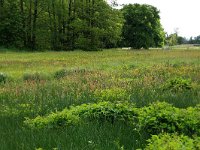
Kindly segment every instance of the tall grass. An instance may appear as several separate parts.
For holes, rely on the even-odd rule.
[[[177,107],[184,108],[200,104],[200,52],[196,50],[184,50],[162,51],[155,50],[149,51],[127,51],[126,50],[107,50],[99,52],[66,52],[22,53],[11,52],[5,53],[0,53],[0,72],[9,76],[9,80],[0,84],[0,150],[15,149],[24,150],[40,148],[49,149],[57,148],[62,149],[132,149],[144,147],[146,138],[145,133],[141,133],[143,138],[138,133],[122,123],[110,124],[108,123],[103,125],[93,122],[79,126],[74,126],[61,130],[51,130],[33,131],[25,127],[23,123],[26,117],[34,118],[39,115],[45,115],[53,112],[60,111],[71,106],[75,106],[86,103],[95,103],[101,101],[109,101],[113,102],[120,101],[125,101],[135,103],[137,107],[142,107],[156,101],[164,101],[173,104]],[[180,77],[186,80],[191,80],[191,90],[186,89],[175,91],[163,88],[169,81],[178,77]],[[26,81],[23,76],[27,76],[27,72],[30,74],[38,73],[38,77],[45,74],[40,80],[35,80],[30,77]],[[54,74],[58,74],[60,70],[66,70],[67,73],[57,79]]]

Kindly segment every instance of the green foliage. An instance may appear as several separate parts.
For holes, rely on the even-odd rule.
[[[0,21],[1,19],[0,26],[0,45],[2,45],[8,47],[14,46],[15,47],[20,47],[20,49],[23,45],[23,34],[24,32],[22,26],[22,17],[18,6],[18,2],[15,0],[6,0],[0,8],[1,9],[0,14]]]
[[[178,34],[176,33],[172,34],[170,34],[170,35],[166,37],[166,41],[165,42],[168,46],[172,46],[177,45],[178,41]]]
[[[140,49],[142,48],[147,49],[150,47],[162,47],[164,43],[164,32],[160,22],[160,19],[159,12],[156,7],[149,5],[143,4],[145,5],[135,4],[130,4],[125,6],[122,10],[124,15],[125,21],[122,32],[122,35],[124,39],[124,44],[125,46],[129,46],[136,49]]]
[[[94,104],[84,104],[79,106],[71,107],[60,112],[53,113],[47,116],[43,117],[38,116],[34,119],[27,119],[25,122],[29,127],[38,129],[45,128],[56,128],[65,127],[70,125],[74,125],[85,122],[86,123],[89,121],[98,121],[99,123],[108,122],[114,123],[118,121],[122,121],[134,127],[139,131],[144,131],[148,134],[159,134],[164,132],[171,133],[177,133],[184,134],[190,136],[195,135],[200,135],[200,120],[198,107],[196,108],[181,109],[173,107],[172,105],[166,103],[162,103],[158,102],[151,105],[150,106],[137,109],[132,104],[128,103],[119,103],[101,102]]]
[[[5,73],[1,73],[0,71],[0,83],[5,83],[8,77],[7,76]]]
[[[153,135],[151,139],[148,140],[149,143],[145,149],[146,150],[184,150],[199,150],[200,148],[200,138],[198,137],[197,137],[194,139],[192,139],[187,136],[181,135],[179,136],[175,134],[169,135],[171,134],[161,134],[159,135]]]
[[[103,102],[99,102],[101,103],[93,104],[84,104],[80,106],[74,107],[71,108],[71,111],[83,118],[91,120],[97,120],[101,122],[104,121],[108,121],[114,123],[112,122],[118,121],[122,121],[126,122],[133,121],[137,118],[135,118],[136,113],[134,108],[132,104],[128,103],[117,103]]]
[[[31,128],[37,129],[46,128],[52,128],[65,127],[69,125],[75,125],[81,122],[92,121],[98,120],[101,123],[106,121],[114,123],[116,121],[130,122],[134,122],[136,118],[135,117],[136,113],[134,108],[131,104],[125,103],[116,103],[116,104],[108,102],[99,102],[101,103],[93,104],[85,104],[78,106],[74,107],[70,107],[70,109],[66,109],[61,112],[53,113],[45,117],[41,117],[39,116],[34,119],[27,119],[25,122],[26,126],[27,125]]]
[[[36,1],[13,0],[7,0],[0,5],[0,46],[11,46],[23,48],[27,48],[31,50],[49,49],[58,50],[72,50],[77,49],[90,50],[98,50],[104,48],[109,48],[116,47],[120,39],[121,30],[122,26],[122,19],[120,11],[113,9],[106,1],[102,0],[95,1],[95,0],[88,1],[86,0],[76,0],[76,3],[72,0],[58,0],[50,1],[48,0],[44,1],[34,0]]]
[[[200,116],[199,118],[200,110],[199,112],[196,108],[192,108],[182,109],[176,108],[169,104],[167,103],[163,103],[159,102],[151,105],[147,107],[141,108],[139,111],[139,122],[140,130],[144,130],[149,133],[152,134],[158,134],[163,132],[172,133],[176,133],[176,132],[187,135],[200,134],[200,120],[199,122]]]
[[[172,79],[168,80],[166,84],[163,86],[163,90],[168,90],[174,92],[189,90],[192,90],[192,83],[190,79],[184,79],[180,77],[179,77]]]
[[[79,118],[77,115],[73,115],[70,111],[66,110],[63,110],[65,111],[54,113],[53,113],[45,117],[41,117],[39,116],[34,119],[28,119],[28,118],[23,122],[31,128],[34,129],[40,129],[45,128],[49,129],[56,128],[66,127],[71,125],[75,125],[78,124],[80,119]]]

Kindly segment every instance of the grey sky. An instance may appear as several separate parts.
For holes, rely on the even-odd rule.
[[[171,33],[173,33],[175,28],[179,28],[179,33],[180,35],[188,38],[192,36],[194,37],[195,36],[200,35],[200,0],[117,0],[119,4],[137,3],[144,4],[144,3],[152,5],[156,7],[160,10],[161,22],[166,32]]]

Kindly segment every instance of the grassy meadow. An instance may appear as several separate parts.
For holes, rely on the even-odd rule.
[[[42,125],[43,116],[47,116],[52,113],[57,114],[65,109],[72,110],[72,117],[75,109],[81,109],[78,115],[81,117],[82,108],[78,108],[84,104],[98,104],[100,111],[105,109],[98,103],[105,102],[114,104],[119,103],[128,103],[128,106],[123,106],[123,110],[129,109],[129,105],[133,104],[136,109],[147,108],[150,104],[158,102],[165,102],[171,104],[176,108],[182,110],[189,110],[195,108],[194,112],[199,112],[200,96],[200,51],[183,49],[173,50],[131,50],[113,49],[94,52],[85,52],[81,51],[65,52],[36,52],[32,53],[26,52],[0,52],[0,81],[0,150],[33,150],[37,149],[44,150],[103,150],[142,149],[146,147],[147,141],[153,133],[149,133],[145,130],[137,131],[137,123],[134,127],[125,121],[102,121],[96,120],[94,116],[86,122],[82,122],[75,124],[71,124],[63,127],[35,129],[31,128],[26,124],[26,120],[30,120],[40,116],[36,124]],[[200,131],[199,124],[194,123],[199,133],[194,132],[191,137],[194,135],[199,136]],[[114,106],[109,105],[108,110],[118,108]],[[83,116],[88,119],[88,114]],[[63,122],[59,123],[61,127]],[[86,113],[94,113],[89,111]],[[113,112],[118,115],[118,112]],[[45,125],[48,124],[46,120]]]

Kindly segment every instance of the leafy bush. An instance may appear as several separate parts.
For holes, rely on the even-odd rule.
[[[175,134],[169,135],[171,134],[162,134],[160,135],[153,135],[151,139],[148,140],[149,143],[145,149],[146,150],[199,150],[200,148],[200,138],[198,138],[192,139],[187,136],[179,135],[181,136],[179,136]]]
[[[68,75],[68,71],[66,69],[62,69],[60,70],[55,72],[54,77],[54,78],[59,79],[66,77]]]
[[[35,72],[37,73],[27,73],[23,75],[23,80],[26,81],[40,81],[48,79],[47,78],[47,76],[43,74],[39,73]]]
[[[45,117],[43,117],[39,116],[34,119],[31,119],[27,118],[24,123],[30,127],[30,128],[34,129],[51,128],[49,129],[53,128],[57,128],[64,127],[71,125],[75,125],[78,124],[79,120],[79,117],[69,112],[71,111],[65,110],[64,111],[55,113],[53,113]]]
[[[190,90],[192,89],[192,85],[191,80],[187,79],[184,79],[179,77],[179,78],[172,79],[168,81],[167,82],[163,87],[164,90],[169,90],[175,92],[179,91]]]
[[[141,108],[135,108],[135,106],[129,103],[118,103],[104,102],[100,102],[96,104],[83,104],[79,106],[74,106],[64,110],[60,112],[53,113],[47,116],[43,117],[39,116],[34,119],[27,119],[25,122],[29,127],[34,128],[56,128],[65,127],[69,125],[73,125],[85,122],[92,121],[98,121],[99,123],[108,122],[114,123],[120,121],[127,123],[135,128],[139,131],[144,131],[148,134],[159,134],[164,132],[171,133],[177,133],[184,134],[190,136],[195,135],[200,135],[200,111],[199,106],[192,108],[182,109],[176,108],[169,104],[160,102],[152,104],[149,106]]]
[[[73,107],[69,108],[71,109],[66,109],[61,112],[53,113],[47,116],[43,117],[39,116],[34,119],[26,119],[25,124],[32,128],[40,129],[43,128],[52,128],[65,127],[69,125],[73,125],[77,124],[81,122],[90,121],[96,120],[100,122],[108,121],[114,123],[114,121],[122,121],[133,122],[136,118],[136,114],[135,110],[133,106],[127,103],[117,103],[117,104],[106,102],[101,102],[97,104],[84,104],[79,106]]]
[[[164,132],[173,133],[177,132],[182,134],[191,135],[196,134],[200,134],[200,111],[196,108],[192,108],[182,109],[176,108],[169,104],[163,102],[160,102],[152,104],[150,106],[139,109],[139,126],[140,130],[144,130],[148,132],[150,134],[158,134]]]
[[[5,83],[7,79],[8,78],[6,74],[2,73],[0,73],[0,83]]]
[[[135,121],[136,117],[136,110],[134,106],[132,104],[128,103],[117,103],[103,102],[99,102],[101,103],[93,104],[84,104],[80,106],[72,107],[71,106],[71,111],[75,114],[84,119],[94,120],[103,121],[109,121],[113,123],[115,121]]]

